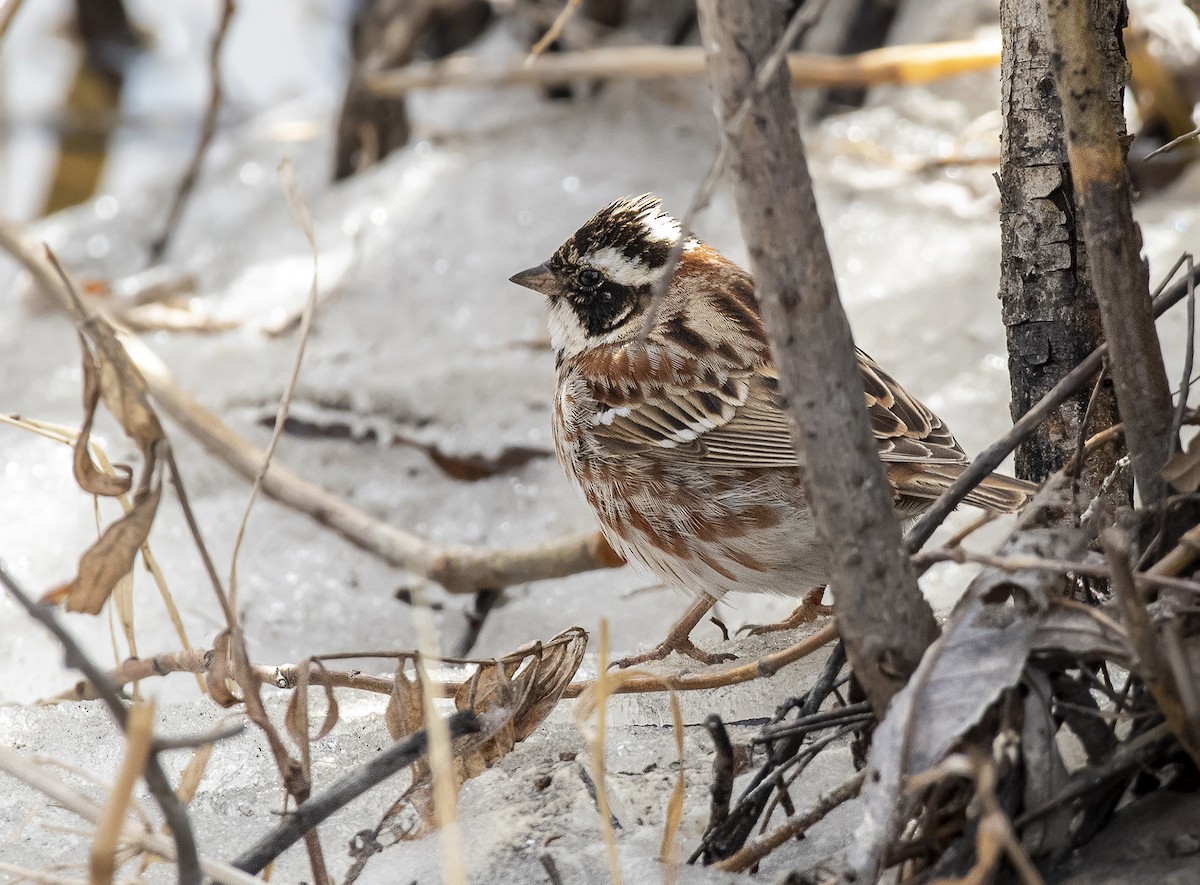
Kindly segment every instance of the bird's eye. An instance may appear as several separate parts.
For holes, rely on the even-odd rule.
[[[602,274],[598,271],[592,268],[583,268],[578,273],[577,278],[580,285],[585,288],[595,288],[600,284],[603,278]]]

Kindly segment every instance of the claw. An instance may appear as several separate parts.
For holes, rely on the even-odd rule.
[[[703,651],[686,638],[680,641],[673,641],[669,638],[650,651],[621,659],[610,664],[610,668],[614,667],[621,669],[652,661],[663,660],[674,651],[692,658],[706,665],[718,664],[736,660],[737,656],[729,653],[711,653]]]
[[[827,616],[833,614],[833,607],[821,604],[824,588],[817,588],[806,595],[804,599],[787,618],[779,622],[771,624],[744,624],[735,632],[739,635],[745,632],[747,636],[754,636],[795,629],[802,625],[810,622],[821,616]]]

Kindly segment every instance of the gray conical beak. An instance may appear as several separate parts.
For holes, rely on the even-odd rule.
[[[547,296],[554,294],[558,289],[557,279],[546,262],[539,265],[520,272],[510,277],[510,281],[524,287]]]

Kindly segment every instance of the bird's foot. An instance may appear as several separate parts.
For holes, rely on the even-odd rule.
[[[674,651],[692,658],[706,665],[718,664],[736,660],[736,655],[725,653],[708,653],[699,648],[686,637],[681,639],[669,637],[653,649],[644,653],[624,658],[614,662],[609,666],[622,669],[652,661],[663,660]]]
[[[804,624],[814,621],[817,617],[832,615],[834,610],[832,605],[822,605],[821,600],[824,593],[824,588],[817,588],[810,592],[788,617],[781,621],[776,623],[762,625],[758,624],[745,624],[738,628],[737,633],[753,636],[796,629]]]

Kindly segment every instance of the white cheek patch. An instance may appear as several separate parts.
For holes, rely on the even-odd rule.
[[[654,283],[661,279],[663,268],[651,269],[639,261],[628,259],[618,250],[610,246],[591,252],[587,257],[587,263],[604,273],[607,278],[619,284],[635,288]]]
[[[581,325],[573,309],[566,303],[565,299],[559,299],[552,303],[550,307],[547,322],[552,347],[557,353],[570,354],[581,351],[588,341],[586,331]]]

